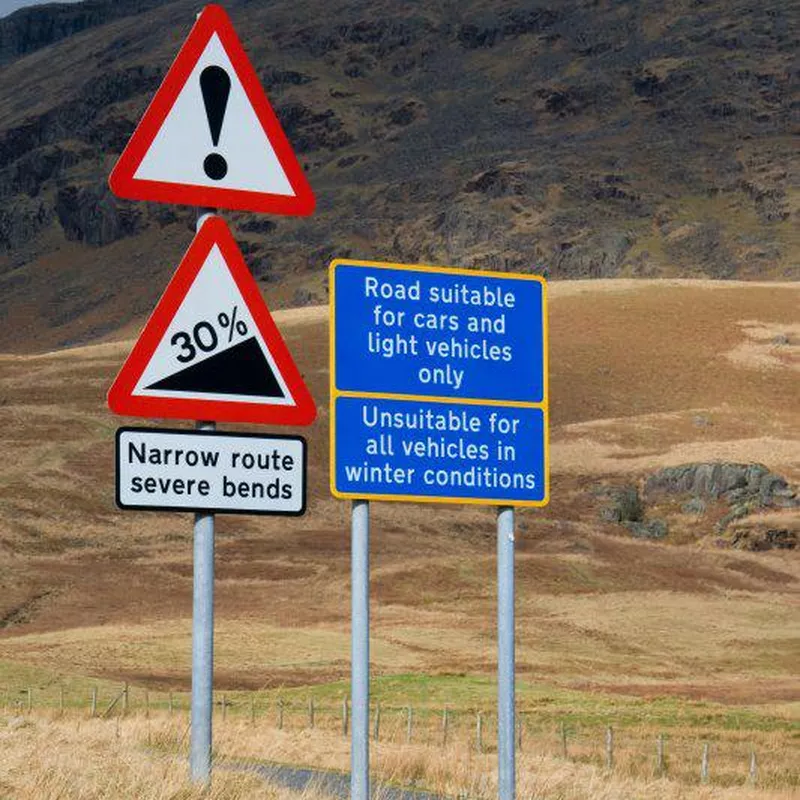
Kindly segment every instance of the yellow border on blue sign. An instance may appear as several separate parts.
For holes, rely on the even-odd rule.
[[[357,259],[334,259],[329,266],[329,357],[330,435],[329,439],[330,491],[335,498],[401,502],[441,503],[479,505],[501,505],[519,507],[542,507],[548,504],[550,499],[549,387],[549,328],[546,280],[541,276],[519,273],[488,271],[415,264],[411,265],[386,262],[376,262]],[[338,390],[335,385],[335,268],[340,265],[443,274],[526,280],[539,282],[542,288],[543,382],[543,400],[537,403],[459,398],[434,396],[344,391]],[[529,501],[499,499],[342,492],[336,488],[336,401],[340,397],[351,397],[373,399],[412,400],[471,405],[490,405],[500,407],[542,409],[544,418],[544,468],[545,490],[543,500]]]

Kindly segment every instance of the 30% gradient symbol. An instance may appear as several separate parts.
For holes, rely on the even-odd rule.
[[[245,336],[248,332],[248,328],[244,320],[237,320],[238,306],[234,305],[230,312],[222,312],[217,315],[215,322],[204,320],[197,322],[193,327],[191,333],[184,331],[177,332],[171,337],[170,342],[173,346],[177,346],[181,349],[176,358],[180,363],[189,363],[195,359],[199,352],[210,353],[216,350],[220,343],[220,334],[223,338],[227,331],[227,344],[232,343],[234,335]]]

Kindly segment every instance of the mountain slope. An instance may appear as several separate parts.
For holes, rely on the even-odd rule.
[[[797,279],[800,275],[798,164],[789,130],[798,30],[791,27],[792,5],[784,2],[631,3],[614,0],[567,0],[557,3],[474,0],[435,3],[335,2],[239,0],[225,4],[318,196],[318,212],[308,221],[229,213],[244,254],[275,307],[325,300],[324,268],[332,255],[546,272],[553,277],[690,276]],[[107,175],[191,26],[197,3],[91,0],[76,6],[35,8],[10,16],[17,37],[0,36],[0,170],[0,350],[26,351],[96,340],[136,326],[152,306],[191,239],[192,209],[116,200],[106,187]]]

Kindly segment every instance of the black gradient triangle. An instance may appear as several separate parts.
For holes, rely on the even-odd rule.
[[[188,367],[146,387],[148,389],[158,389],[179,392],[187,392],[240,395],[276,398],[286,397],[255,336],[244,341],[201,362]]]

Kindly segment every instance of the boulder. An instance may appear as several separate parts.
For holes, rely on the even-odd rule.
[[[762,506],[787,503],[796,504],[796,494],[782,477],[771,473],[766,466],[754,463],[709,462],[705,463],[692,463],[662,469],[647,478],[644,489],[645,497],[649,499],[662,495],[687,494],[701,498],[723,499],[736,504],[757,499]]]
[[[637,487],[632,485],[608,490],[609,504],[601,510],[600,515],[604,521],[615,523],[640,522],[643,518],[644,508]]]

